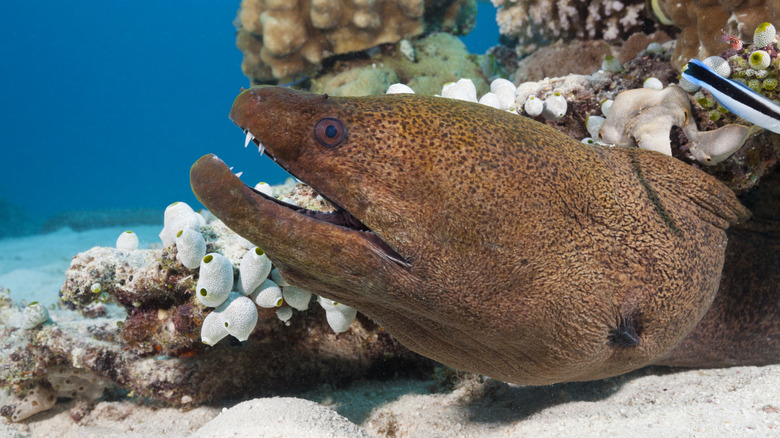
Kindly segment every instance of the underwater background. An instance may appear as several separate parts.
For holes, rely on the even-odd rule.
[[[134,2],[14,2],[7,5],[0,19],[2,74],[5,84],[0,90],[2,147],[0,197],[0,237],[53,231],[70,220],[85,227],[116,224],[117,216],[137,214],[136,221],[151,222],[170,203],[178,200],[200,207],[189,187],[189,168],[197,158],[212,151],[229,163],[241,163],[236,170],[276,185],[289,176],[268,159],[258,159],[256,150],[242,148],[243,135],[227,117],[233,98],[250,83],[241,71],[242,54],[236,47],[233,21],[240,2],[184,1],[159,2],[142,0]],[[481,53],[499,42],[494,8],[490,3],[480,2],[475,30],[463,38],[471,53]],[[121,209],[108,214],[104,210]]]

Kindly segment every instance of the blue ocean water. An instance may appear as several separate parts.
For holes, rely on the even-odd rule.
[[[161,209],[177,199],[199,207],[189,187],[188,168],[199,157],[212,151],[254,180],[281,183],[287,175],[267,159],[258,159],[256,148],[243,149],[243,135],[227,117],[233,98],[248,81],[240,72],[241,54],[235,46],[233,21],[240,2],[217,2],[208,0],[109,2],[86,0],[77,2],[10,2],[0,16],[0,53],[4,86],[0,88],[2,145],[0,199],[24,209],[33,221],[41,221],[59,211],[141,207]],[[498,41],[492,5],[480,2],[477,29],[464,39],[473,53],[481,53]]]

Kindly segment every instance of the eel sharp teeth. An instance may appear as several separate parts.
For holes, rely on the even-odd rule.
[[[262,155],[264,153],[265,147],[263,144],[258,141],[258,152]]]
[[[235,176],[240,178],[243,173],[243,171],[239,172],[238,172],[234,174]],[[229,167],[229,170],[232,172],[234,168],[233,167]]]
[[[245,149],[251,141],[255,138],[253,134],[252,133],[247,131],[245,142]]]

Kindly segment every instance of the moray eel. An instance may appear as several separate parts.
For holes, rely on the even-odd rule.
[[[331,213],[317,213],[282,203],[246,187],[216,155],[203,156],[191,168],[191,187],[200,201],[232,229],[263,249],[290,283],[358,309],[414,351],[458,369],[479,373],[507,382],[535,385],[606,378],[655,363],[706,362],[676,350],[707,313],[718,291],[727,243],[726,228],[750,215],[733,193],[717,180],[673,158],[646,149],[589,147],[533,120],[474,103],[416,95],[401,95],[346,98],[306,93],[278,87],[256,87],[242,92],[234,103],[229,117],[280,166],[311,186],[337,208]]]

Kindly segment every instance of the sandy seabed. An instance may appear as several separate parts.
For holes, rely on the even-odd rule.
[[[294,398],[266,398],[215,406],[203,406],[188,410],[147,406],[131,401],[98,402],[93,409],[77,423],[70,417],[75,401],[58,403],[54,408],[19,423],[0,420],[0,437],[189,437],[347,437],[366,436],[389,437],[501,437],[514,436],[597,437],[634,435],[644,437],[703,437],[780,436],[780,365],[759,367],[677,370],[650,368],[606,380],[535,387],[509,385],[490,379],[467,378],[451,391],[432,393],[433,381],[394,380],[385,382],[360,382],[346,388],[317,387]],[[13,300],[54,302],[72,255],[96,245],[110,246],[124,229],[113,228],[81,232],[62,230],[52,234],[0,240],[0,285],[10,288]],[[136,227],[142,242],[154,242],[160,227]]]

